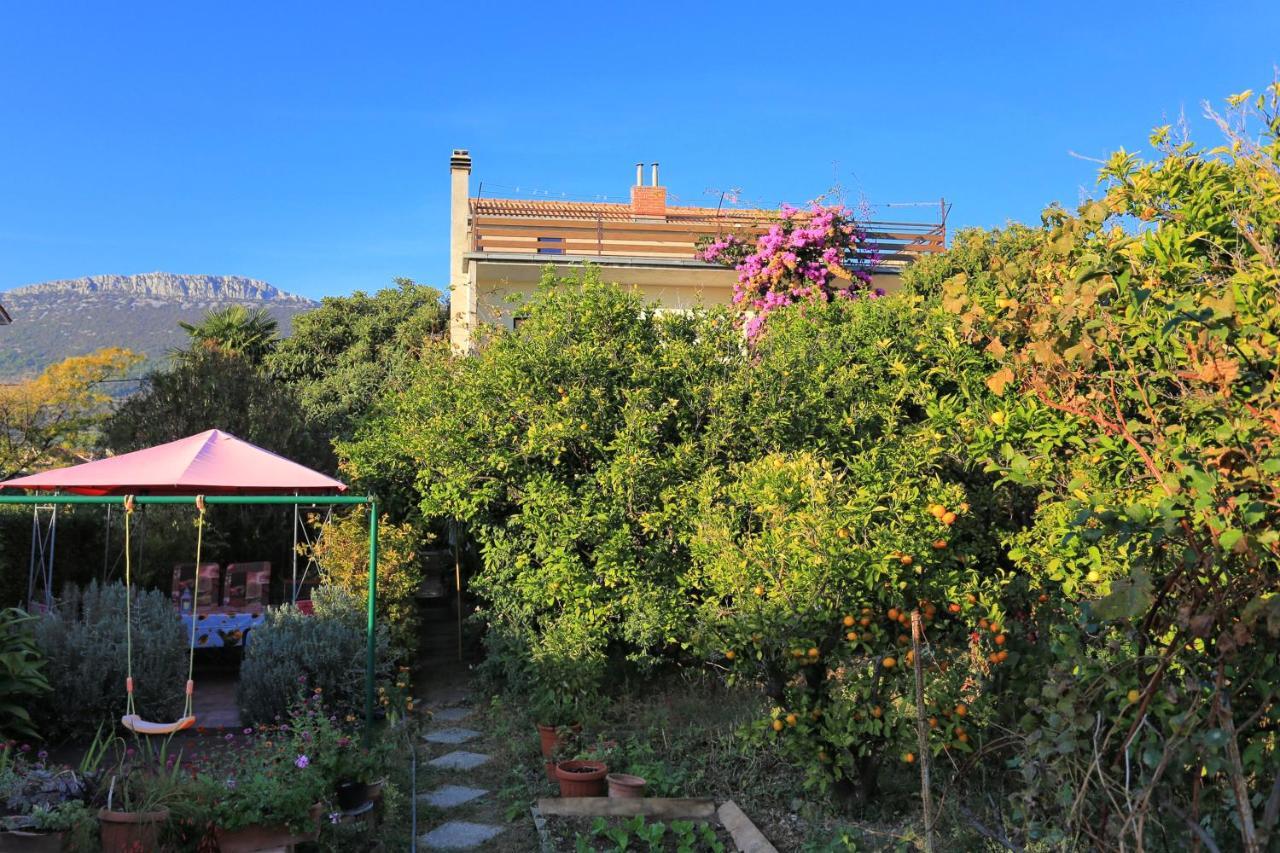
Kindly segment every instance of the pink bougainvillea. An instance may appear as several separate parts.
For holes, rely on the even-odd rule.
[[[749,338],[758,334],[768,314],[785,306],[806,302],[883,295],[882,291],[871,288],[871,278],[868,268],[874,259],[858,251],[864,236],[845,207],[815,205],[806,211],[785,205],[779,210],[779,220],[757,238],[754,244],[732,235],[714,239],[701,248],[697,257],[707,262],[732,266],[739,272],[732,302],[749,316],[744,325]]]

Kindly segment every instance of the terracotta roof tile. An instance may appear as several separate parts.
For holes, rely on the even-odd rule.
[[[471,203],[472,213],[482,215],[560,219],[577,219],[619,221],[631,221],[633,217],[631,204],[489,198],[472,198]],[[666,221],[674,223],[683,222],[731,222],[745,224],[757,224],[776,217],[777,211],[681,206],[667,206]]]

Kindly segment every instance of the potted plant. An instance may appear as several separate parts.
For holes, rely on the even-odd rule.
[[[561,797],[596,797],[605,795],[605,778],[608,773],[608,767],[604,762],[586,759],[576,759],[562,762],[555,765],[555,774],[560,787]]]
[[[533,705],[536,727],[539,733],[541,750],[544,758],[553,759],[564,747],[566,742],[572,734],[580,733],[582,729],[577,703],[572,696],[549,687],[543,687],[535,693]]]
[[[47,764],[45,752],[37,753],[38,759],[33,762],[26,759],[29,749],[6,746],[0,756],[0,850],[59,850],[67,833],[84,836],[84,823],[92,824],[91,816],[83,801],[86,795],[83,776],[68,767]]]
[[[337,754],[333,772],[337,805],[340,810],[348,812],[359,809],[372,798],[375,785],[379,784],[382,778],[387,756],[385,747],[379,742],[370,748],[360,744],[356,738],[344,735],[337,740]]]
[[[643,777],[622,773],[609,773],[606,777],[608,788],[608,796],[612,798],[643,798],[644,790],[647,783]]]
[[[166,802],[171,794],[170,780],[142,769],[130,767],[109,776],[105,800],[97,813],[100,832],[101,849],[106,853],[133,853],[138,850],[152,850],[158,848],[160,829],[169,820],[170,812]]]

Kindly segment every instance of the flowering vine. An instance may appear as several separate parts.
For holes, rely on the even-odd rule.
[[[779,220],[752,243],[734,235],[717,238],[703,245],[696,256],[701,260],[733,267],[739,272],[732,303],[751,315],[746,321],[745,328],[748,338],[757,335],[767,314],[786,306],[803,302],[883,295],[883,291],[871,288],[870,259],[858,249],[864,238],[850,212],[841,205],[825,206],[815,204],[808,211],[783,204],[779,212]]]

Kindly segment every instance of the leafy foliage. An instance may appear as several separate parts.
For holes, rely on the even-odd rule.
[[[112,398],[102,382],[123,376],[141,358],[125,349],[107,348],[88,355],[71,357],[48,367],[35,378],[10,385],[0,385],[0,479],[6,479],[31,470],[75,463],[83,460],[96,437],[97,429],[108,412]]]
[[[262,625],[254,629],[245,649],[236,698],[245,721],[266,724],[286,715],[302,688],[320,691],[327,705],[337,712],[356,714],[363,711],[367,643],[363,596],[354,595],[339,588],[319,587],[313,593],[315,615],[307,616],[291,606],[270,608]],[[390,672],[385,627],[378,628],[377,677],[386,677]]]
[[[0,611],[0,737],[6,741],[22,737],[33,737],[37,732],[29,711],[32,700],[48,692],[51,687],[43,671],[45,663],[35,642],[32,625],[33,617],[14,607]]]
[[[119,583],[104,585],[92,582],[86,587],[68,587],[54,612],[40,617],[34,624],[35,641],[46,661],[45,672],[53,691],[37,705],[47,736],[93,732],[105,720],[117,720],[125,708],[126,650],[125,587]],[[133,658],[135,700],[142,715],[152,718],[176,718],[181,710],[186,674],[187,638],[167,596],[157,592],[132,589]]]
[[[385,384],[411,364],[424,343],[438,339],[448,323],[446,312],[438,290],[401,278],[396,281],[397,286],[368,295],[359,291],[347,297],[325,297],[319,308],[295,318],[292,335],[281,341],[266,363],[272,375],[295,388],[304,411],[314,423],[321,424],[332,438],[349,438],[358,417],[367,411],[385,388]]]
[[[396,656],[403,659],[413,658],[418,642],[419,615],[415,595],[422,582],[422,573],[415,553],[423,540],[417,530],[409,524],[394,524],[385,518],[380,520],[378,543],[377,611],[379,623],[388,627],[390,640]],[[301,546],[308,557],[317,561],[323,585],[339,588],[353,599],[360,600],[366,595],[369,561],[368,510],[362,506],[351,512],[337,516],[320,526],[311,546]]]
[[[189,334],[190,349],[178,351],[181,358],[199,350],[214,351],[241,357],[253,364],[261,364],[277,345],[279,323],[265,307],[252,309],[240,304],[232,305],[209,311],[196,323],[179,322],[179,326]]]

